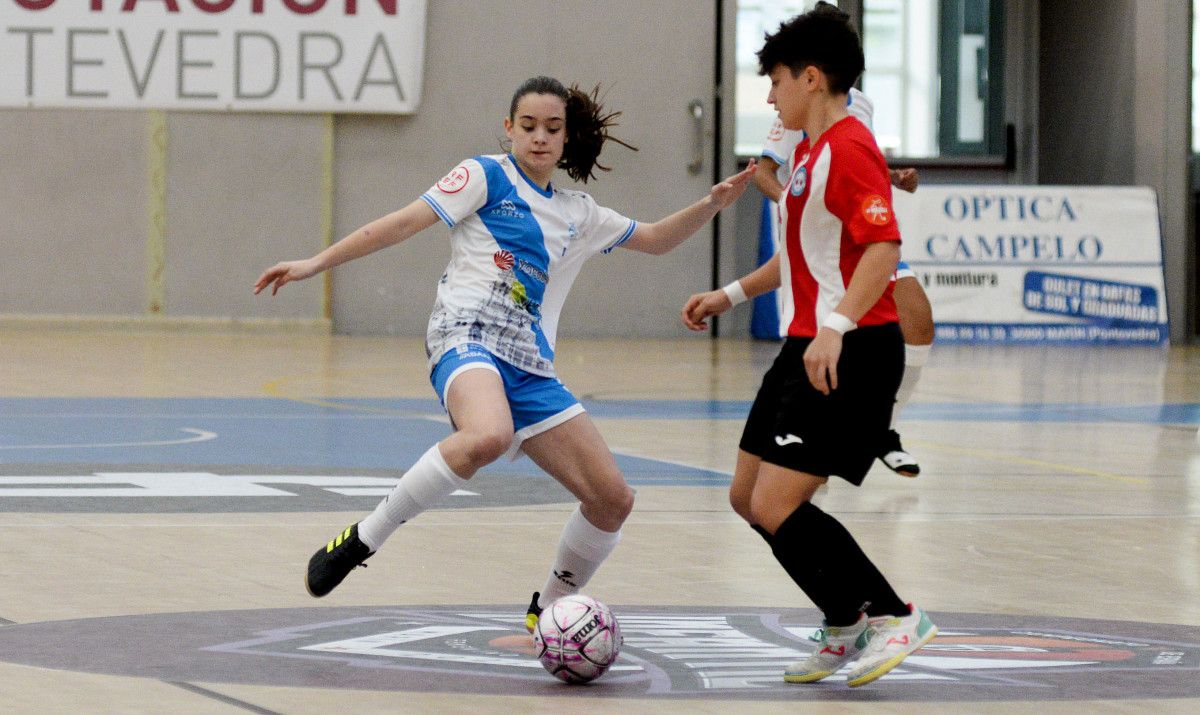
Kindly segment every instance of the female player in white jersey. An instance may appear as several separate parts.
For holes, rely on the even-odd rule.
[[[889,282],[901,255],[886,164],[869,130],[846,111],[847,92],[863,70],[863,48],[845,13],[824,2],[781,26],[758,53],[761,72],[772,77],[770,97],[786,127],[805,130],[807,137],[798,148],[781,208],[785,234],[778,257],[725,289],[691,297],[684,309],[684,322],[697,329],[708,316],[723,313],[737,299],[760,294],[783,285],[789,294],[784,317],[789,336],[756,397],[742,435],[730,496],[733,507],[767,541],[780,564],[825,616],[814,654],[785,668],[785,681],[803,683],[824,679],[853,662],[846,683],[858,687],[881,677],[936,635],[937,629],[920,608],[904,603],[842,524],[811,502],[815,493],[833,475],[859,486],[875,458],[879,435],[888,429],[892,405],[903,371],[904,349]]]
[[[905,370],[893,410],[890,428],[882,438],[876,455],[884,465],[901,476],[916,477],[921,472],[916,459],[903,448],[896,425],[899,415],[915,391],[921,372],[928,359],[935,333],[930,302],[914,272],[905,262],[900,261],[894,279],[893,291],[899,322],[905,341]],[[785,186],[790,180],[794,152],[805,136],[804,131],[786,129],[780,120],[776,119],[765,141],[754,183],[767,198],[778,202]],[[873,104],[865,94],[852,87],[848,94],[847,111],[873,131]],[[919,180],[915,168],[889,169],[889,177],[892,185],[910,193],[915,192]],[[775,242],[778,251],[779,226],[773,226]],[[782,300],[782,293],[777,290],[777,302]]]
[[[264,271],[253,291],[280,287],[405,240],[442,219],[451,229],[451,260],[440,282],[426,338],[432,384],[451,418],[455,432],[425,452],[374,511],[319,549],[310,560],[305,583],[312,596],[323,597],[376,551],[397,528],[463,486],[481,468],[517,447],[581,501],[564,528],[547,583],[531,602],[525,625],[532,630],[541,609],[557,598],[582,589],[618,542],[621,526],[632,508],[633,496],[602,437],[577,400],[556,377],[553,362],[557,319],[573,280],[586,259],[619,247],[660,255],[681,244],[744,192],[756,168],[752,166],[712,188],[703,199],[654,223],[640,223],[600,206],[586,193],[554,187],[551,182],[557,167],[583,182],[593,177],[599,156],[615,114],[605,114],[595,97],[545,76],[523,82],[513,96],[503,129],[511,142],[510,153],[464,160],[410,205],[367,224],[310,259],[282,262]]]

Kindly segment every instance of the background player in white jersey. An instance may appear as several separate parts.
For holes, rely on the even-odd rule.
[[[878,457],[885,466],[902,476],[915,477],[921,472],[917,461],[902,445],[896,426],[899,415],[915,391],[922,370],[928,359],[935,332],[929,300],[911,268],[901,260],[894,278],[894,295],[901,329],[905,340],[905,371],[896,398],[890,428],[880,446]],[[794,151],[804,137],[804,130],[787,130],[777,117],[768,135],[754,180],[756,186],[772,201],[778,200],[790,178]],[[848,97],[847,112],[873,130],[873,105],[867,96],[856,88],[851,88]],[[911,193],[918,187],[918,174],[914,168],[889,169],[889,177],[893,186]],[[773,229],[777,252],[779,229],[776,225]],[[782,300],[782,293],[776,290],[776,302]]]
[[[752,166],[716,186],[702,200],[654,223],[640,223],[599,205],[586,193],[554,187],[550,180],[560,166],[575,180],[593,179],[598,158],[616,114],[605,114],[593,94],[566,88],[553,78],[535,77],[522,84],[513,96],[503,127],[512,144],[509,154],[476,157],[462,162],[412,204],[369,223],[310,259],[282,262],[264,271],[253,290],[282,286],[403,241],[442,219],[451,229],[451,261],[440,281],[426,337],[431,379],[456,431],[424,453],[373,512],[315,552],[309,563],[305,586],[314,597],[324,596],[381,547],[398,527],[463,486],[479,469],[518,447],[581,501],[563,531],[554,563],[542,592],[535,594],[525,621],[531,631],[543,606],[584,586],[617,543],[621,526],[632,508],[633,495],[596,427],[553,370],[556,323],[570,287],[585,259],[621,247],[658,255],[677,247],[744,192],[756,168]]]
[[[806,130],[807,138],[799,145],[787,189],[781,193],[781,218],[785,231],[779,254],[764,266],[724,289],[693,296],[683,310],[684,323],[697,330],[708,316],[722,313],[738,300],[782,286],[788,296],[784,318],[789,335],[754,400],[742,435],[730,495],[731,506],[765,539],[782,567],[825,616],[814,653],[784,669],[786,682],[807,683],[825,679],[850,664],[846,682],[854,688],[879,678],[937,635],[937,629],[921,609],[903,601],[846,528],[811,500],[832,475],[859,486],[876,457],[879,435],[886,431],[903,370],[904,351],[890,281],[900,257],[900,234],[895,221],[886,164],[869,130],[846,111],[846,95],[865,65],[860,42],[845,13],[824,2],[815,9],[780,26],[759,51],[760,72],[771,75],[770,97],[786,127]]]

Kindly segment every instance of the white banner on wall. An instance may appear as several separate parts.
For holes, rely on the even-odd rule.
[[[897,216],[903,237],[902,257],[916,272],[932,303],[939,342],[1161,344],[1169,339],[1159,217],[1155,194],[1147,187],[984,186],[923,185],[914,195],[894,191]]]
[[[375,113],[412,113],[419,105],[423,76],[426,0],[0,0],[0,107],[133,108],[294,112]]]

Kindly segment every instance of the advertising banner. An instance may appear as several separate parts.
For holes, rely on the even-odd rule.
[[[916,273],[932,303],[938,342],[1160,344],[1169,340],[1159,217],[1155,194],[1147,187],[996,186],[922,185],[915,194],[894,191],[896,213],[903,237],[902,257]]]
[[[0,0],[0,107],[112,108],[353,113],[411,113],[417,109],[421,97],[427,0]]]

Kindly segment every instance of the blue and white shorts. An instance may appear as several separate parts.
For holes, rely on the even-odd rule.
[[[444,407],[449,386],[457,376],[471,369],[488,369],[499,375],[503,383],[513,421],[515,437],[510,454],[513,458],[523,441],[563,423],[584,411],[583,407],[567,388],[557,378],[537,375],[524,371],[496,357],[480,344],[470,343],[447,351],[441,358],[431,374],[431,381]]]
[[[907,263],[903,261],[899,261],[895,272],[892,278],[893,282],[903,278],[916,278],[915,273]]]

